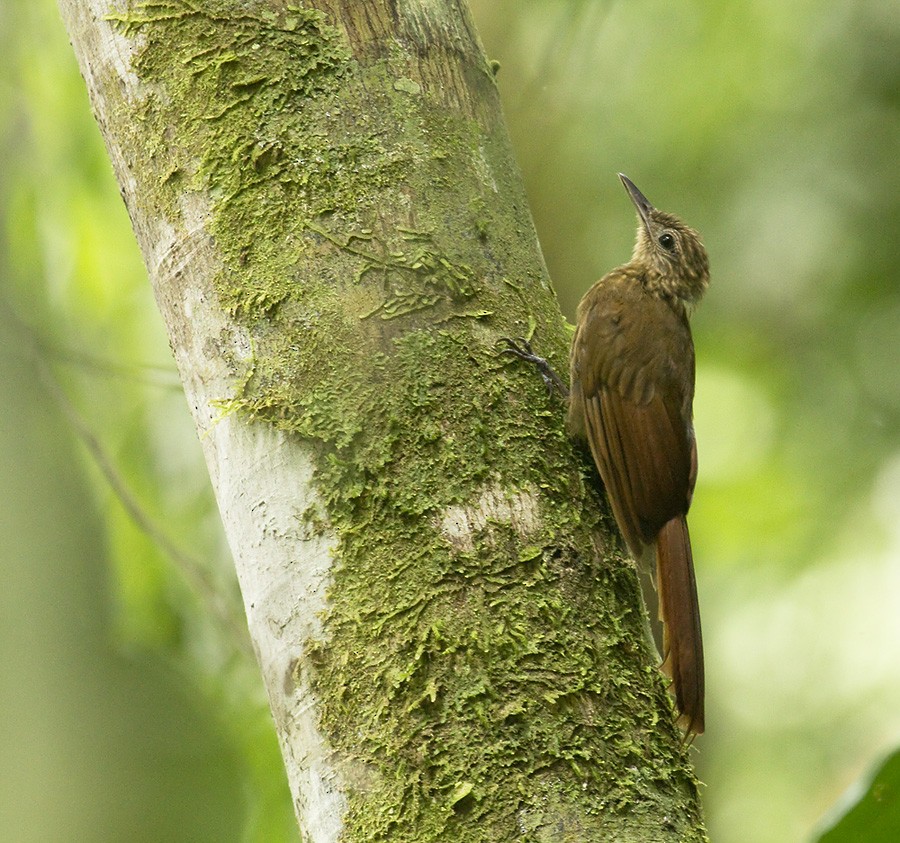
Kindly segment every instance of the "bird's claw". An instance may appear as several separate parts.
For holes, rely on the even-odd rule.
[[[535,354],[529,341],[522,337],[513,338],[501,337],[499,341],[505,343],[507,347],[500,350],[500,354],[510,354],[536,366],[549,395],[558,394],[564,398],[568,396],[568,391],[559,376],[555,373],[547,360]]]
[[[511,338],[509,337],[501,337],[499,341],[505,343],[507,347],[500,351],[501,354],[510,354],[537,365],[538,361],[546,363],[544,359],[534,354],[530,342],[526,339],[522,337]]]

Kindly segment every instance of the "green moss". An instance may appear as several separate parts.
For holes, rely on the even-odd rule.
[[[559,420],[560,410],[526,371],[515,373],[513,393],[493,354],[462,347],[450,332],[413,331],[395,340],[393,351],[369,364],[370,387],[336,381],[306,400],[257,383],[242,405],[252,414],[322,444],[317,477],[331,526],[341,540],[327,623],[328,637],[311,652],[325,729],[335,747],[370,771],[367,792],[351,800],[347,839],[491,841],[508,839],[522,822],[544,822],[550,797],[572,815],[620,816],[626,827],[662,801],[683,805],[694,789],[670,721],[653,657],[645,649],[633,570],[619,555],[604,563],[592,555],[594,521],[571,502],[588,494]],[[470,504],[486,486],[534,497],[540,488],[540,518],[526,537],[502,520],[484,525],[469,550],[454,549],[439,527],[448,507]]]
[[[491,74],[483,59],[470,77],[492,109],[451,108],[415,74],[416,63],[449,59],[408,55],[399,43],[360,64],[320,13],[288,5],[214,2],[171,2],[132,4],[115,20],[138,45],[133,68],[146,83],[138,124],[123,145],[148,162],[140,172],[142,202],[177,225],[184,194],[201,195],[223,266],[215,284],[223,306],[252,336],[255,357],[221,405],[312,443],[321,508],[307,514],[311,525],[326,524],[339,540],[324,639],[310,650],[323,730],[349,770],[364,771],[366,787],[350,791],[345,840],[468,841],[587,839],[599,829],[635,829],[664,811],[685,834],[697,824],[694,779],[683,756],[653,656],[646,649],[634,571],[616,552],[600,560],[594,542],[609,529],[596,493],[563,430],[561,407],[527,370],[496,355],[495,336],[539,333],[543,353],[565,360],[566,334],[536,248],[524,197],[500,121]],[[455,544],[443,524],[449,510],[468,507],[487,494],[497,513]],[[495,499],[500,489],[535,508],[534,517],[517,522]],[[569,837],[548,829],[553,818],[568,818]]]
[[[380,144],[372,135],[334,142],[329,131],[330,112],[317,107],[320,101],[335,101],[339,78],[353,72],[348,49],[320,12],[286,4],[278,12],[272,3],[256,2],[239,4],[216,0],[199,4],[178,0],[133,4],[112,18],[124,33],[142,39],[132,67],[140,77],[152,80],[140,105],[140,120],[131,139],[141,151],[145,166],[141,168],[143,201],[174,216],[182,194],[201,191],[212,203],[208,230],[224,253],[224,267],[217,284],[224,304],[235,315],[267,312],[293,293],[297,256],[284,249],[284,235],[297,237],[307,219],[353,201],[355,175],[375,160],[386,181],[391,167],[382,165]],[[340,116],[336,101],[334,119]]]

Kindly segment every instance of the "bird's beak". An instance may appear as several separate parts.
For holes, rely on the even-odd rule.
[[[631,180],[620,172],[618,175],[629,195],[638,213],[648,230],[650,229],[650,220],[649,213],[655,209],[652,205]]]

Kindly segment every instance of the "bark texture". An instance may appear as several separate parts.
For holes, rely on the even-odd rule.
[[[537,333],[542,351],[564,362],[567,337],[544,267],[503,123],[495,83],[462,0],[322,0],[302,5],[272,0],[122,3],[59,0],[169,332],[229,538],[303,833],[306,841],[704,840],[695,785],[644,628],[636,576],[616,543],[588,467],[564,435],[562,408],[528,371],[496,355],[498,336]]]

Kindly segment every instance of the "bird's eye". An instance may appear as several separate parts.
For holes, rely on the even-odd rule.
[[[658,241],[663,248],[669,251],[673,251],[675,246],[675,239],[672,234],[665,232],[659,236]]]

